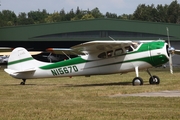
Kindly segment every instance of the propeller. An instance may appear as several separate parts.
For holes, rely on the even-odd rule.
[[[175,49],[172,47],[171,46],[169,36],[169,30],[167,26],[166,30],[167,28],[167,32],[168,42],[168,47],[169,57],[169,61],[170,73],[173,74],[173,69],[172,58],[172,54],[174,54]]]
[[[171,47],[169,36],[169,30],[167,26],[167,30],[168,42],[168,49],[169,57],[169,61],[170,73],[173,74],[173,67],[172,58],[173,54],[177,54],[180,55],[180,50],[177,50],[173,47]]]

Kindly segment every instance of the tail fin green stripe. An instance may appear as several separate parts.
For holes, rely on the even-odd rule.
[[[8,65],[11,65],[23,62],[31,60],[33,60],[33,58],[31,57],[23,59],[22,59],[10,62],[8,62]]]

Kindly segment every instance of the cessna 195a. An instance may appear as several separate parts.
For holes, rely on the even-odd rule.
[[[87,42],[74,46],[69,49],[62,49],[54,48],[48,49],[49,52],[60,53],[58,52],[67,53],[76,53],[81,54],[77,57],[53,63],[50,63],[39,61],[33,58],[29,52],[25,49],[21,47],[16,48],[12,51],[8,60],[8,65],[6,69],[4,69],[9,75],[15,78],[24,80],[20,84],[25,86],[26,79],[42,78],[51,77],[59,77],[78,76],[82,76],[101,75],[117,73],[126,73],[135,70],[136,76],[132,81],[132,85],[143,85],[143,79],[139,75],[139,70],[146,69],[150,76],[149,83],[152,84],[160,84],[160,79],[156,76],[150,74],[148,68],[160,66],[170,61],[171,74],[172,72],[172,64],[171,55],[175,53],[179,53],[179,51],[172,48],[169,44],[162,40],[156,40],[158,41],[146,42],[120,41],[95,41]]]

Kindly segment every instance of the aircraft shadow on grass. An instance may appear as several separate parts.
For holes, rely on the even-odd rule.
[[[67,84],[63,87],[89,87],[102,86],[114,86],[127,85],[131,85],[132,87],[132,82],[114,82],[112,83],[105,83],[91,84],[85,84],[75,85],[71,84]]]
[[[115,82],[111,83],[105,83],[91,84],[60,84],[59,83],[60,87],[88,87],[103,86],[116,86],[127,85],[131,85],[132,87],[132,83],[130,82]],[[26,84],[26,85],[33,86],[37,85],[38,86],[55,86],[59,84]],[[5,84],[2,86],[21,86],[18,84]]]

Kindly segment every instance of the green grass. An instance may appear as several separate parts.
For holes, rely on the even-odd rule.
[[[140,76],[144,79],[144,86],[132,86],[131,83],[132,79],[136,76],[134,72],[121,75],[118,74],[101,76],[82,77],[62,78],[51,78],[39,79],[27,80],[26,85],[24,86],[18,84],[22,81],[13,78],[6,74],[1,67],[0,74],[0,120],[38,120],[54,119],[63,120],[101,120],[138,119],[180,119],[180,98],[178,97],[173,98],[169,97],[109,97],[110,95],[149,92],[168,90],[180,90],[180,70],[178,67],[175,72],[172,76],[167,69],[154,69],[150,72],[160,77],[161,81],[160,85],[149,85],[148,81],[149,77],[147,73],[143,71],[140,72]]]

